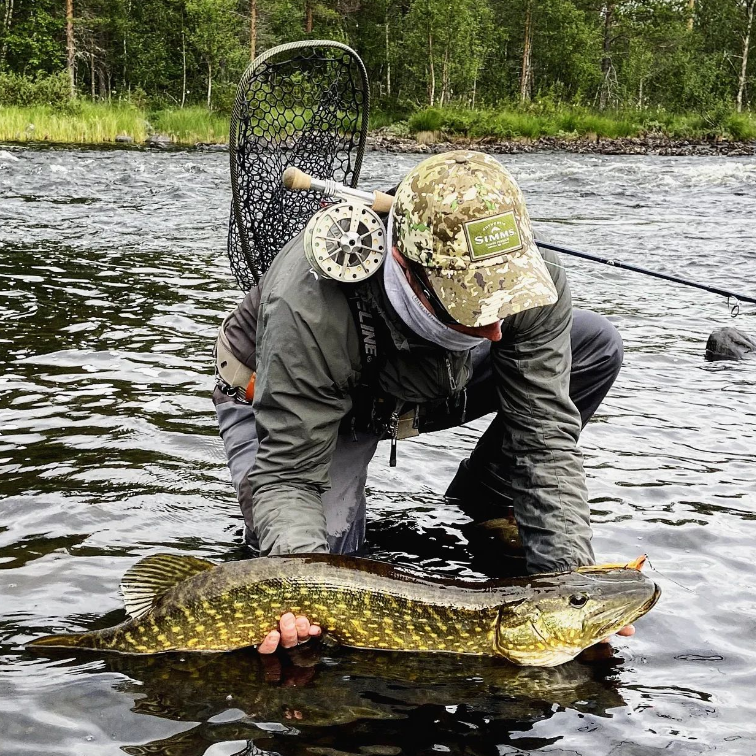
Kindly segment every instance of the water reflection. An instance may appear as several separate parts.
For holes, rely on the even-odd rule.
[[[349,752],[356,739],[363,746],[414,744],[407,752],[443,743],[457,753],[497,753],[495,746],[521,740],[535,725],[566,709],[604,717],[625,703],[617,684],[621,661],[610,656],[577,661],[552,669],[517,668],[499,660],[456,656],[383,653],[317,648],[262,659],[252,650],[219,656],[171,655],[150,657],[104,656],[105,668],[128,678],[114,687],[133,698],[132,712],[195,725],[175,735],[146,744],[123,746],[127,754],[202,755],[209,744],[250,739],[257,748],[284,753],[300,752],[304,744],[287,748],[287,737],[301,732],[310,754],[315,745]],[[374,742],[356,737],[365,731],[365,720],[382,720],[381,727],[368,727]],[[529,749],[548,745],[548,739],[529,736]]]

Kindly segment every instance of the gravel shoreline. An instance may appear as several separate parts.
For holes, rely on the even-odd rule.
[[[431,140],[398,137],[382,130],[368,134],[366,150],[396,153],[438,153],[461,148],[469,148],[496,154],[512,154],[548,151],[562,151],[581,154],[687,156],[752,156],[756,154],[756,140],[742,141],[673,139],[663,135],[612,139],[596,137],[567,138],[543,137],[534,140],[526,139],[500,140],[493,138],[472,139],[462,138]]]

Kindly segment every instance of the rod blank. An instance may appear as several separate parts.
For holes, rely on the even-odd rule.
[[[729,298],[733,298],[739,301],[752,303],[756,304],[756,297],[751,296],[701,284],[690,280],[654,271],[641,267],[608,258],[604,258],[562,246],[537,240],[536,245],[565,254],[637,273],[695,288]]]

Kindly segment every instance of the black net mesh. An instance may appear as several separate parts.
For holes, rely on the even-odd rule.
[[[314,177],[356,186],[363,156],[369,108],[369,91],[364,66],[354,51],[339,43],[316,41],[279,46],[258,57],[249,67],[240,81],[232,119],[230,134],[232,202],[229,226],[228,249],[232,270],[241,288],[245,291],[255,285],[280,249],[303,228],[320,206],[322,196],[312,191],[289,191],[282,186],[281,177],[286,168],[293,165]]]

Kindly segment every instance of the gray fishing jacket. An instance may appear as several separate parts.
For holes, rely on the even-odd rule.
[[[341,284],[318,276],[306,260],[300,234],[279,253],[258,288],[253,289],[226,322],[225,331],[234,355],[257,373],[253,406],[260,448],[248,477],[252,493],[252,520],[263,554],[329,551],[321,495],[329,485],[329,467],[342,421],[349,415],[362,370],[360,346],[355,321]],[[502,340],[492,345],[491,356],[496,385],[498,411],[505,418],[504,450],[510,469],[515,511],[530,572],[561,571],[593,562],[585,477],[577,443],[581,427],[580,416],[569,396],[572,308],[570,292],[562,267],[549,265],[559,297],[554,305],[532,309],[504,319]],[[472,372],[470,352],[448,352],[423,340],[404,328],[385,298],[381,274],[370,279],[369,294],[388,325],[393,348],[387,349],[377,379],[382,392],[403,402],[420,403],[442,400],[465,386]],[[546,261],[557,262],[555,253],[543,250]]]

